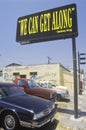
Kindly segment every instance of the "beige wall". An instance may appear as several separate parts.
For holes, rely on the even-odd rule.
[[[63,71],[62,76],[63,74],[63,78],[61,82],[62,82],[64,86],[67,86],[68,90],[73,92],[73,85],[74,87],[73,83],[74,85],[73,80],[73,74],[70,72]]]
[[[27,66],[23,66],[9,67],[4,67],[3,70],[3,80],[11,80],[13,77],[13,73],[15,73],[13,72],[18,73],[19,71],[20,75],[24,75],[24,74],[28,76],[25,78],[29,78],[27,79],[31,78],[30,72],[37,72],[37,74],[35,78],[37,80],[54,80],[58,82],[60,82],[59,71],[59,64],[47,64],[49,65],[45,64],[43,65],[37,65]]]
[[[31,75],[30,74],[30,73],[35,72],[37,73],[37,76],[36,74],[34,78],[37,82],[40,81],[44,81],[42,80],[48,81],[52,81],[60,85],[62,85],[66,86],[69,90],[69,91],[73,91],[73,74],[65,69],[66,68],[61,68],[63,67],[59,64],[41,64],[39,65],[22,66],[4,67],[3,70],[3,81],[7,81],[10,82],[8,81],[12,82],[13,78],[14,78],[13,73],[19,73],[19,75],[26,75],[26,78],[29,79],[33,76]]]

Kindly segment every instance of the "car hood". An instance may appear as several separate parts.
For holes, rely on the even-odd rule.
[[[40,92],[44,94],[45,93],[49,94],[55,92],[54,90],[46,89],[48,88],[44,88],[38,87],[40,88],[33,88],[33,92],[34,91]]]
[[[44,110],[54,104],[50,101],[37,97],[29,95],[22,95],[20,96],[16,96],[5,98],[2,100],[6,103],[8,104],[6,105],[11,105],[11,106],[23,109],[33,110],[35,113],[42,112],[40,111]]]
[[[60,88],[66,90],[67,88],[67,87],[59,85],[60,86],[56,86],[56,88]]]
[[[56,86],[58,87],[53,87],[52,90],[54,90],[59,93],[65,93],[69,90],[65,87],[63,86]]]

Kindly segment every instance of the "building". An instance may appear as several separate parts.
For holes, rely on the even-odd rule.
[[[73,92],[73,85],[74,87],[73,83],[74,85],[73,80],[73,73],[62,65],[60,64],[54,63],[46,64],[32,65],[24,66],[18,65],[13,63],[13,65],[11,64],[3,68],[2,75],[3,73],[3,79],[2,77],[3,81],[5,81],[12,82],[14,78],[18,77],[25,78],[29,79],[32,78],[38,82],[42,80],[43,81],[51,81],[57,83],[58,85],[62,85],[67,87],[69,91]]]

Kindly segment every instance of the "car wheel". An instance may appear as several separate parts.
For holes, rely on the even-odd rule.
[[[61,95],[59,94],[57,94],[57,101],[61,101]]]
[[[19,125],[17,117],[13,114],[9,112],[9,113],[4,114],[3,118],[2,119],[2,124],[4,129],[7,130],[17,130],[17,129]]]

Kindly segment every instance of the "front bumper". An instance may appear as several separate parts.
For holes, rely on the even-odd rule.
[[[20,125],[28,128],[39,128],[51,121],[53,121],[54,117],[57,112],[57,108],[55,108],[48,116],[44,117],[43,118],[36,121],[27,122],[23,121],[20,121]]]
[[[63,99],[69,98],[70,97],[69,93],[68,95],[64,94],[62,96]]]

